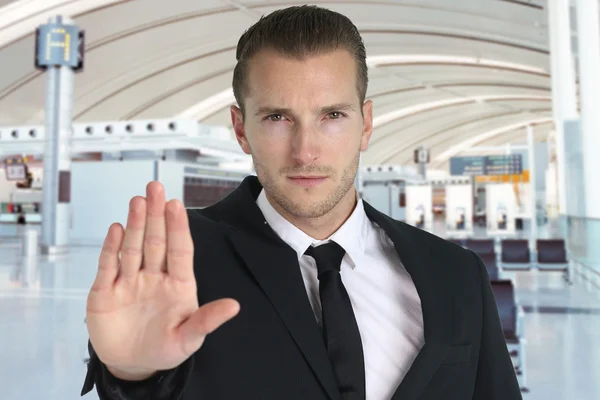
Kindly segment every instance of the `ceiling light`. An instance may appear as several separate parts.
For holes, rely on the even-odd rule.
[[[389,112],[378,116],[373,119],[373,126],[374,128],[400,118],[413,114],[441,107],[454,105],[465,104],[473,102],[477,102],[479,103],[492,100],[506,100],[525,99],[534,101],[537,100],[551,100],[550,96],[513,95],[482,95],[480,96],[462,97],[451,99],[438,100],[431,102],[418,104]]]
[[[198,103],[190,107],[178,115],[177,118],[191,118],[200,121],[214,113],[219,111],[228,106],[235,103],[235,99],[232,87],[209,97]]]
[[[438,63],[461,64],[481,65],[493,68],[507,68],[514,69],[526,72],[541,73],[548,73],[545,69],[529,65],[496,60],[462,56],[442,55],[393,54],[391,55],[379,55],[367,57],[367,65],[370,67],[377,67],[381,65],[392,64],[397,65],[419,63]]]

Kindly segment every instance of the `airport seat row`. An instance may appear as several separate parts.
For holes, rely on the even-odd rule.
[[[456,243],[477,253],[485,264],[495,296],[506,343],[511,355],[515,359],[513,363],[520,382],[522,391],[527,393],[525,359],[526,342],[523,330],[523,323],[524,313],[515,296],[513,280],[502,278],[501,272],[507,270],[529,270],[534,268],[547,271],[564,271],[567,282],[570,282],[570,258],[563,239],[537,239],[535,249],[532,253],[528,239],[505,239],[498,242],[494,239],[467,239],[465,240],[452,240]],[[496,249],[499,249],[499,257]]]
[[[500,241],[500,257],[493,258],[496,253],[496,241],[493,239],[469,239],[461,240],[457,239],[452,241],[460,245],[473,251],[483,258],[489,271],[499,268],[503,270],[529,270],[535,268],[546,271],[561,271],[565,272],[567,281],[570,281],[570,262],[564,239],[537,239],[535,250],[532,255],[528,239],[505,239]]]
[[[519,305],[515,293],[513,280],[501,278],[501,267],[504,268],[508,265],[529,265],[533,264],[528,240],[513,239],[500,241],[500,258],[497,253],[497,242],[493,239],[467,239],[465,240],[451,240],[456,243],[477,253],[485,264],[496,300],[499,315],[507,347],[511,355],[515,371],[519,378],[520,387],[523,392],[528,392],[525,361],[526,357],[526,341],[523,326],[524,313],[523,308]],[[536,254],[534,258],[538,265],[560,266],[568,261],[563,240],[547,240],[539,239],[536,244]]]
[[[451,239],[451,241],[474,252],[479,255],[486,267],[490,280],[492,281],[500,279],[500,271],[498,265],[498,259],[495,247],[495,243],[493,239]]]

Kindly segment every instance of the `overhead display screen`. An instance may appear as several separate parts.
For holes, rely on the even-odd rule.
[[[472,176],[485,175],[485,161],[484,157],[478,156],[468,156],[466,157],[452,157],[450,160],[450,171],[451,175],[466,176]]]
[[[489,156],[485,157],[486,161],[486,175],[506,175],[521,174],[523,170],[522,158],[520,154],[510,154],[512,155],[496,156]]]
[[[474,176],[497,175],[507,175],[522,174],[523,168],[522,156],[519,154],[511,154],[509,155],[477,156],[453,157],[450,160],[450,174],[454,176]]]

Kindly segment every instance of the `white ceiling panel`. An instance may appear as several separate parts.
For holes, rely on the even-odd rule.
[[[482,140],[482,144],[500,145],[522,139],[513,125],[551,116],[547,18],[546,2],[535,0],[528,5],[492,0],[394,0],[354,1],[317,1],[312,3],[342,12],[353,20],[363,35],[371,65],[368,97],[374,100],[375,121],[387,120],[375,128],[372,143],[365,155],[365,162],[412,163],[412,150],[419,145],[430,146],[433,156],[447,153],[453,146],[487,132],[507,127],[506,131]],[[185,115],[205,123],[230,126],[229,106],[234,101],[228,93],[218,107],[206,108],[207,101],[230,90],[236,45],[240,35],[262,15],[273,10],[299,3],[277,0],[168,0],[81,0],[76,2],[28,0],[0,1],[0,34],[0,126],[39,123],[44,121],[45,75],[33,67],[34,29],[55,11],[71,17],[86,31],[85,71],[76,75],[74,115],[76,121],[172,117]],[[537,137],[544,138],[553,125],[548,123],[535,129]],[[437,160],[437,166],[446,165],[447,160]],[[46,6],[44,13],[39,11],[39,4]]]

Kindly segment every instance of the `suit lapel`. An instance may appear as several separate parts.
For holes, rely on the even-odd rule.
[[[231,226],[233,230],[229,237],[235,249],[270,301],[314,372],[332,400],[339,400],[340,397],[324,344],[304,287],[296,253],[274,233],[265,220],[255,202],[262,188],[256,176],[250,176],[227,198],[202,212],[208,217]],[[430,250],[414,240],[408,230],[364,201],[365,210],[369,219],[381,227],[392,241],[401,260],[413,280],[420,298],[423,315],[425,343],[391,400],[417,400],[441,364],[449,349],[452,338],[452,299],[441,277],[434,274],[429,266],[440,262],[431,257]]]
[[[392,241],[401,260],[413,280],[420,298],[423,315],[425,344],[417,356],[408,372],[392,398],[392,400],[417,400],[442,362],[450,347],[452,336],[452,299],[441,277],[434,274],[434,268],[428,268],[433,263],[439,262],[432,259],[430,251],[414,241],[411,236],[402,230],[399,224],[365,203],[365,210],[370,220],[374,222],[381,227]]]
[[[248,177],[233,193],[210,210],[205,210],[207,214],[231,226],[233,230],[228,237],[236,251],[269,300],[320,382],[332,400],[341,400],[323,339],[308,298],[298,262],[297,253],[281,239],[277,235],[266,222],[256,203],[256,199],[262,188],[255,177]]]
[[[328,393],[331,399],[339,399],[339,394],[320,330],[309,302],[295,251],[291,248],[269,244],[241,232],[234,232],[230,237],[231,241],[258,283],[274,307],[292,337],[323,386]]]

